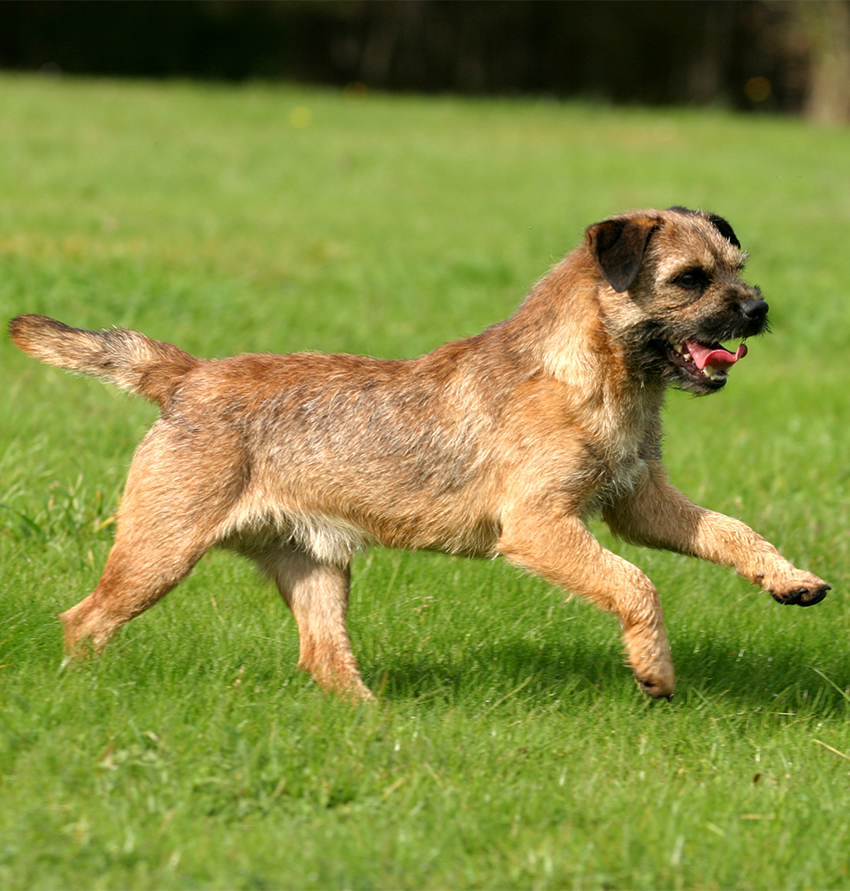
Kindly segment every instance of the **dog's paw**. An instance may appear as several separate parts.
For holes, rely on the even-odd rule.
[[[663,680],[656,678],[643,677],[635,673],[634,677],[638,685],[647,695],[653,699],[663,699],[670,700],[674,692],[674,683],[672,679],[668,680]]]
[[[657,659],[650,662],[645,662],[641,665],[632,667],[634,678],[641,689],[652,699],[671,699],[675,689],[675,676],[671,662],[667,659]]]
[[[624,633],[628,662],[637,683],[644,692],[653,699],[669,698],[673,695],[675,687],[675,673],[673,667],[669,643],[662,624],[657,624],[649,629],[635,625]]]
[[[788,580],[787,584],[782,586],[776,585],[767,590],[769,594],[778,602],[785,605],[811,606],[822,601],[830,589],[830,585],[811,573],[802,573],[797,578]]]

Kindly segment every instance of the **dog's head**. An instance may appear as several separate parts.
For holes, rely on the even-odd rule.
[[[637,211],[604,220],[587,228],[586,243],[605,285],[600,291],[600,305],[609,327],[626,350],[627,359],[642,375],[657,376],[700,396],[724,387],[729,369],[748,350],[744,344],[732,345],[732,351],[722,346],[722,341],[741,340],[767,331],[767,306],[758,288],[742,282],[741,276],[747,256],[728,221],[716,215],[675,206],[665,211]]]

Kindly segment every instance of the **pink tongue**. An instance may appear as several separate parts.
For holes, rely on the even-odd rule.
[[[703,370],[707,367],[718,370],[725,370],[731,366],[746,355],[748,350],[745,344],[740,344],[735,354],[728,351],[718,345],[714,347],[704,345],[686,339],[685,346],[699,369]]]

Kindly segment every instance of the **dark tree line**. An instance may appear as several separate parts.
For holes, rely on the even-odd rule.
[[[379,89],[494,94],[546,93],[556,96],[590,96],[617,102],[720,104],[740,108],[772,108],[829,120],[850,120],[850,0],[520,0],[447,2],[440,0],[172,0],[168,2],[67,0],[23,0],[0,3],[0,67],[120,76],[291,79],[339,85],[355,82]]]

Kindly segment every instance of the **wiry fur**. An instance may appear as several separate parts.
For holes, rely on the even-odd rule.
[[[16,345],[42,361],[110,380],[159,404],[162,415],[137,449],[119,512],[116,541],[93,594],[63,614],[69,653],[86,639],[99,649],[118,628],[171,590],[212,546],[230,547],[253,559],[273,578],[299,622],[302,665],[324,685],[363,697],[371,695],[358,675],[345,627],[351,554],[373,544],[479,556],[501,555],[619,615],[632,670],[655,697],[673,692],[673,672],[658,594],[640,570],[598,545],[582,522],[588,514],[600,511],[616,534],[652,547],[664,547],[729,565],[783,602],[807,604],[821,600],[828,587],[814,575],[796,569],[744,524],[694,505],[667,482],[661,462],[659,415],[666,386],[671,383],[699,394],[721,388],[726,378],[706,376],[670,348],[688,338],[704,343],[761,333],[766,327],[766,303],[739,278],[745,257],[728,223],[720,217],[678,209],[637,211],[590,226],[585,241],[536,286],[514,316],[469,339],[450,343],[414,361],[382,360],[345,355],[248,355],[208,362],[129,330],[82,331],[38,315],[18,316],[9,328]]]

